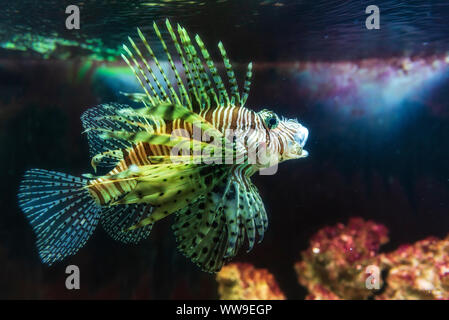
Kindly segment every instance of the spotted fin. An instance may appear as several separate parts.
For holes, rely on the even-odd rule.
[[[267,228],[265,210],[257,191],[247,177],[237,178],[233,176],[216,184],[212,190],[197,201],[177,213],[173,227],[180,251],[194,262],[203,270],[209,272],[216,272],[220,270],[224,263],[233,258],[243,244],[246,236],[250,251],[255,243],[257,229],[260,243]]]
[[[93,232],[98,222],[100,215],[100,208],[95,204],[86,187],[88,180],[61,173],[39,169],[31,169],[25,173],[19,189],[19,205],[30,223],[37,237],[37,246],[41,260],[45,263],[50,265],[63,259],[67,256],[75,254],[86,242]]]
[[[209,165],[189,163],[168,163],[166,164],[139,167],[140,171],[139,176],[134,179],[137,183],[135,188],[125,196],[113,204],[120,204],[143,203],[151,204],[154,208],[150,215],[128,229],[129,230],[137,229],[153,223],[185,207],[194,202],[201,196],[211,190],[214,179],[221,179],[229,172],[227,167],[216,165]]]
[[[178,248],[182,254],[189,258],[204,271],[209,272],[215,272],[219,271],[225,262],[224,256],[227,233],[226,220],[221,209],[216,209],[216,202],[211,199],[211,195],[200,199],[195,203],[177,213],[173,227],[174,233],[178,244]]]

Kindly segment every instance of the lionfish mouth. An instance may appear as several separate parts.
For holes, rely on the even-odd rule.
[[[288,158],[293,159],[297,159],[304,158],[308,157],[309,154],[308,151],[307,151],[303,149],[299,146],[297,146],[296,150],[294,149],[290,151],[287,157]]]
[[[309,154],[308,151],[307,151],[303,149],[299,157],[300,158],[304,158],[308,157]]]
[[[304,150],[297,142],[293,142],[293,140],[289,145],[289,147],[286,154],[284,154],[283,159],[283,160],[296,159],[304,158],[308,157],[309,154],[308,151]]]
[[[305,145],[307,141],[309,133],[307,128],[301,125],[300,124],[300,128],[294,136],[294,140],[291,144],[289,149],[289,158],[293,159],[304,158],[308,156],[309,155],[308,151],[304,150],[303,148]]]

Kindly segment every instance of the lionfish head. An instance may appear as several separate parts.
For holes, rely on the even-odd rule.
[[[292,159],[304,158],[308,156],[308,152],[303,149],[308,138],[309,133],[307,128],[299,123],[296,119],[291,119],[281,118],[275,113],[269,110],[265,109],[258,113],[262,120],[269,137],[269,149],[278,154],[279,162]]]

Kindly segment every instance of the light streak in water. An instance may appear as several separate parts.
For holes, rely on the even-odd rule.
[[[336,62],[315,62],[299,63],[293,71],[298,82],[298,90],[309,99],[324,105],[328,110],[346,116],[377,116],[399,111],[415,101],[423,101],[430,92],[448,75],[449,65],[449,56],[444,57],[410,58],[370,59],[358,61]]]

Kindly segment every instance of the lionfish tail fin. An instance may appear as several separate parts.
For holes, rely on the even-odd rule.
[[[26,172],[19,188],[19,204],[37,236],[37,246],[41,260],[49,265],[77,252],[86,242],[94,231],[100,216],[100,207],[96,205],[86,186],[88,180],[61,173],[39,169],[31,169]]]

